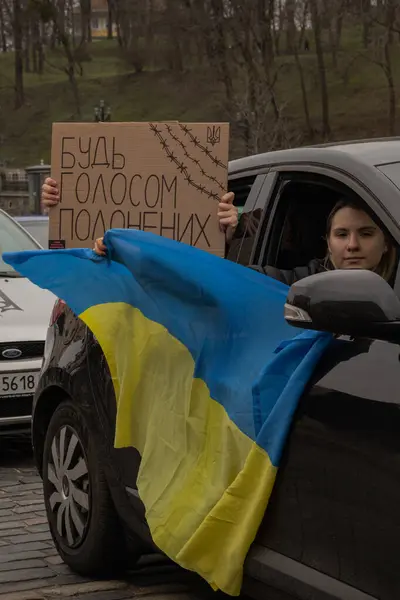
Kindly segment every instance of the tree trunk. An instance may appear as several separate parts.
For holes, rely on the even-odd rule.
[[[7,41],[6,37],[5,20],[4,10],[2,5],[0,3],[0,42],[1,48],[3,53],[7,52]]]
[[[210,26],[210,16],[203,0],[188,0],[187,3],[191,12],[190,30],[194,33],[193,37],[195,57],[199,66],[205,65],[212,66],[214,63],[213,58],[213,32]],[[152,10],[154,15],[153,0],[151,0]]]
[[[67,65],[65,69],[71,88],[73,95],[75,106],[75,113],[78,120],[81,120],[81,103],[78,85],[76,78],[75,71],[75,59],[72,51],[70,45],[68,37],[65,33],[60,36],[60,40],[64,50],[67,61]]]
[[[39,24],[38,28],[39,32],[38,43],[37,47],[38,63],[38,72],[39,74],[43,74],[44,68],[44,51],[43,47],[44,39],[44,29],[43,24]]]
[[[115,17],[117,25],[117,32],[119,45],[126,50],[131,47],[132,32],[131,15],[127,5],[127,0],[119,0],[116,6],[116,12]]]
[[[90,5],[88,4],[88,0],[80,0],[81,22],[81,44],[83,45],[89,41],[89,30],[91,33],[90,14]]]
[[[117,27],[117,38],[119,46],[122,48],[124,47],[124,44],[122,30],[120,25],[118,22]]]
[[[107,0],[107,39],[111,40],[112,38],[113,40],[113,19],[114,21],[113,14],[114,14],[113,7],[113,0]]]
[[[87,34],[87,40],[90,44],[92,41],[92,15],[91,0],[87,0],[88,19],[87,20],[88,29]]]
[[[24,70],[27,74],[31,72],[31,54],[30,56],[31,48],[31,38],[30,23],[27,18],[24,29],[24,47],[23,51],[24,57]]]
[[[328,32],[329,30],[329,42],[331,50],[332,61],[332,65],[335,70],[337,69],[337,52],[335,36],[335,32],[333,30],[332,25],[330,22]]]
[[[275,4],[275,0],[269,0],[267,9],[265,5],[265,0],[258,0],[257,9],[257,20],[260,39],[261,53],[264,61],[268,64],[272,64],[274,60],[274,51],[272,31],[272,25],[274,17]]]
[[[81,120],[81,104],[80,97],[77,80],[76,81],[74,66],[68,69],[68,78],[72,89],[74,100],[77,120]]]
[[[297,46],[298,50],[299,49],[303,48],[305,45],[305,35],[307,23],[308,11],[308,1],[304,1],[303,12],[301,22],[301,26],[299,38]]]
[[[321,26],[320,17],[318,9],[318,0],[310,0],[312,22],[314,31],[314,39],[317,59],[321,98],[322,116],[322,134],[324,139],[328,139],[331,133],[329,115],[329,101],[326,77],[326,70],[321,35]]]
[[[339,50],[341,45],[342,34],[343,24],[343,16],[345,7],[343,2],[340,10],[341,10],[340,14],[337,16],[336,23],[336,31],[335,29],[336,38],[335,43],[336,41],[336,46],[337,50]]]
[[[298,49],[297,44],[294,44],[294,53],[296,66],[299,74],[300,85],[302,94],[302,100],[305,119],[307,131],[309,136],[310,140],[312,140],[314,136],[314,132],[311,121],[309,108],[307,91],[305,81],[304,73],[300,58],[298,53]]]
[[[362,0],[361,7],[362,12],[363,34],[363,45],[366,50],[369,46],[370,40],[370,31],[371,21],[370,17],[371,7],[371,0]]]
[[[24,93],[23,70],[23,57],[22,36],[23,38],[22,29],[22,17],[21,0],[13,0],[13,16],[14,14],[13,23],[14,47],[14,56],[15,54],[14,62],[15,84],[15,95],[14,104],[16,110],[22,107],[25,101]]]
[[[169,64],[172,71],[183,72],[184,68],[184,63],[182,47],[183,37],[184,32],[181,25],[179,12],[176,0],[167,0],[166,5],[166,10],[165,14],[168,25],[169,43]]]
[[[31,50],[32,68],[34,73],[38,73],[38,47],[40,38],[39,21],[34,15],[31,26],[32,28],[32,39]]]
[[[51,31],[50,40],[50,49],[53,50],[55,49],[57,36],[55,27],[53,26]]]
[[[294,0],[286,0],[286,48],[287,54],[293,54],[293,45],[297,43],[296,37],[295,14],[296,4]]]
[[[395,7],[394,0],[388,0],[386,11],[386,37],[384,47],[384,72],[387,80],[388,90],[389,112],[388,132],[390,136],[394,136],[396,128],[396,93],[393,72],[391,55],[392,35],[391,36],[395,13]]]
[[[66,1],[64,0],[57,0],[58,17],[57,22],[57,26],[59,30],[59,34],[58,37],[60,38],[60,36],[64,34],[65,30],[66,20]],[[60,39],[57,39],[58,43],[62,43]]]
[[[214,17],[215,59],[217,63],[219,72],[225,87],[226,98],[229,106],[233,98],[233,85],[228,62],[224,26],[224,3],[220,0],[211,0],[211,5]]]

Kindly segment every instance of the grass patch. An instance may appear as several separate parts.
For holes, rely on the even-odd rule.
[[[223,109],[224,91],[211,69],[177,75],[166,71],[148,70],[138,75],[121,56],[116,42],[105,40],[91,44],[91,60],[83,63],[83,76],[78,78],[82,107],[82,121],[93,121],[94,107],[103,98],[111,107],[113,121],[171,120],[202,121],[227,119]],[[0,54],[0,160],[11,166],[26,166],[38,163],[42,159],[47,163],[50,159],[51,125],[57,121],[72,121],[75,112],[72,94],[66,75],[62,70],[65,60],[61,49],[48,54],[43,75],[25,74],[26,105],[16,112],[13,107],[13,54]],[[327,52],[325,56],[328,77],[332,135],[333,140],[382,136],[388,132],[388,97],[386,81],[381,68],[371,61],[359,58],[350,69],[347,80],[344,76],[347,65],[360,47],[361,31],[345,32],[346,50],[338,54],[338,68],[333,68],[331,55]],[[283,115],[294,130],[304,132],[304,117],[298,72],[291,57],[281,56],[276,61],[283,66],[277,88],[277,97],[283,107]],[[312,120],[316,129],[320,126],[321,108],[316,59],[313,53],[304,53],[301,58],[305,74]],[[392,56],[395,81],[400,78],[400,48],[394,47]],[[243,149],[237,139],[231,139],[232,158],[242,153]]]

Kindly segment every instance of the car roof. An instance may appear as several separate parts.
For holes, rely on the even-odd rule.
[[[313,163],[328,165],[341,169],[345,163],[351,173],[351,165],[357,166],[357,170],[364,166],[367,170],[378,165],[400,162],[400,137],[393,138],[385,138],[340,142],[267,152],[230,161],[229,166],[229,172],[231,176],[244,172],[261,171],[280,164]]]

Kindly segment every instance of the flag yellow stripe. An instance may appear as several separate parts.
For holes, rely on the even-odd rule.
[[[146,509],[146,518],[155,543],[167,555],[183,567],[197,571],[212,585],[232,595],[239,595],[243,564],[247,550],[255,536],[269,500],[277,470],[270,461],[267,453],[242,432],[230,419],[223,406],[213,399],[204,381],[194,378],[194,361],[188,349],[161,325],[148,319],[137,309],[126,303],[111,303],[93,306],[80,315],[95,335],[107,359],[114,385],[117,402],[115,447],[134,447],[142,454],[138,482],[138,491]]]

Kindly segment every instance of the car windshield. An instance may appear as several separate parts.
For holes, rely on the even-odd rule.
[[[10,252],[30,250],[37,250],[41,247],[31,239],[27,233],[16,224],[14,220],[4,213],[5,212],[0,211],[0,277],[19,277],[19,274],[10,266],[3,261],[2,256],[4,252]]]

